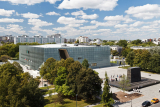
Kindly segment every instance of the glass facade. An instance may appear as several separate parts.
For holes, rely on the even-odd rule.
[[[59,51],[60,49],[65,50],[67,50],[69,57],[72,57],[75,61],[79,61],[81,64],[85,57],[88,61],[90,65],[89,67],[91,68],[95,68],[104,67],[110,66],[110,47],[108,46],[95,46],[79,47],[81,46],[69,47],[66,46],[62,47],[46,47],[30,46],[26,45],[24,46],[20,46],[19,49],[19,53],[20,63],[24,65],[30,66],[30,69],[38,70],[39,68],[42,64],[44,62],[49,58],[52,57],[57,60],[60,60],[61,58]]]

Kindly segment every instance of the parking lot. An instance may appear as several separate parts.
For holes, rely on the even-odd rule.
[[[141,107],[142,102],[146,101],[146,100],[150,101],[153,99],[151,98],[156,98],[160,99],[160,95],[159,91],[160,87],[160,84],[155,84],[157,85],[154,85],[140,89],[140,93],[144,95],[144,96],[137,98],[132,100],[132,107]],[[101,79],[105,78],[105,72],[107,72],[109,78],[114,75],[116,76],[117,75],[123,75],[123,74],[127,75],[127,70],[125,69],[117,68],[120,66],[114,66],[110,67],[103,68],[97,69],[93,69],[99,73],[100,78],[103,78]],[[143,72],[141,72],[141,76],[147,78],[155,79],[156,80],[160,80],[160,75],[158,74],[151,74]],[[118,107],[130,107],[131,105],[131,101],[125,103],[121,103],[114,106]],[[113,93],[120,91],[121,91],[120,89],[113,87],[111,87],[112,94]],[[160,107],[159,105],[153,104],[152,107]],[[131,92],[125,92],[128,93],[133,93]],[[102,87],[103,89],[103,84]]]

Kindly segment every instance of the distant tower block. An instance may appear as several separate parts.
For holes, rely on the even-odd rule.
[[[141,75],[140,68],[138,67],[131,67],[127,69],[127,76],[130,82],[133,83],[131,82],[136,82],[141,81]]]

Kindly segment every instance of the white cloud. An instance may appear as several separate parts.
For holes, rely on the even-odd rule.
[[[49,12],[45,14],[47,15],[60,15],[60,14],[53,11],[54,12]]]
[[[73,27],[78,27],[84,24],[70,24],[66,26]]]
[[[72,12],[71,15],[79,16],[80,15],[86,15],[86,13],[84,13],[81,9],[80,11]]]
[[[52,28],[55,30],[63,31],[67,31],[71,29],[75,29],[76,28],[72,28],[68,26],[66,26],[62,27]]]
[[[58,23],[63,24],[79,24],[87,22],[86,20],[78,20],[74,18],[70,17],[66,17],[62,16],[57,20]]]
[[[44,0],[0,0],[1,1],[8,1],[15,5],[22,4],[33,5],[39,3],[44,2]]]
[[[6,23],[10,23],[21,22],[25,21],[23,19],[19,19],[9,18],[1,18],[0,21],[1,22]]]
[[[126,15],[125,17],[122,15],[117,15],[115,16],[107,16],[103,19],[105,20],[112,21],[124,21],[124,23],[129,23],[135,21],[133,20],[130,18],[128,18],[130,17]]]
[[[2,27],[0,27],[0,32],[13,32],[19,34],[26,34],[26,33],[23,29],[23,27],[15,24],[9,24],[9,26],[8,24],[6,28]]]
[[[133,17],[134,17],[146,20],[147,19],[151,19],[155,17],[158,18],[156,17],[160,17],[160,6],[157,4],[146,4],[146,5],[134,7],[135,6],[129,7],[129,9],[125,11],[125,13],[133,15]]]
[[[14,5],[23,4],[30,5],[34,5],[38,3],[45,2],[49,2],[51,4],[55,4],[56,1],[62,1],[60,0],[0,0],[1,1],[7,1],[13,4]]]
[[[21,14],[22,16],[22,17],[26,18],[30,18],[30,19],[34,18],[38,18],[42,16],[43,15],[40,15],[28,12],[28,13]]]
[[[80,29],[96,29],[98,27],[96,26],[83,26],[85,27],[80,27]]]
[[[80,11],[72,12],[71,15],[73,15],[77,17],[79,16],[80,18],[85,19],[95,19],[99,17],[97,14],[88,15],[81,10]]]
[[[114,26],[119,23],[121,22],[119,21],[111,21],[103,22],[99,22],[94,20],[89,23],[94,24],[97,26]]]
[[[144,22],[138,21],[136,21],[136,22],[130,25],[130,26],[135,27],[139,26],[143,24],[144,24]]]
[[[16,16],[20,16],[21,15],[17,12],[16,11]]]
[[[118,24],[114,26],[116,27],[114,28],[125,28],[129,26],[126,24]]]
[[[81,18],[86,19],[97,19],[99,16],[96,14],[92,14],[94,15],[85,15],[81,16]]]
[[[37,27],[47,26],[54,25],[51,23],[49,23],[45,21],[41,21],[40,19],[28,19],[28,24],[33,25]]]
[[[3,16],[7,16],[8,17],[12,15],[15,11],[16,10],[8,10],[0,9],[0,15]]]
[[[51,4],[55,4],[55,2],[60,1],[62,0],[45,0],[45,1],[50,3]]]
[[[119,0],[91,0],[93,1],[89,0],[64,0],[59,6],[58,8],[61,9],[77,9],[81,8],[86,9],[99,9],[100,11],[104,10],[102,11],[111,11],[118,5],[117,2]]]
[[[124,19],[123,16],[124,15],[117,15],[115,16],[107,16],[103,19],[105,20],[114,21],[120,21]]]
[[[64,14],[66,15],[70,15],[70,13],[68,12],[66,13]]]

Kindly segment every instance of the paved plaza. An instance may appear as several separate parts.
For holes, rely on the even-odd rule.
[[[160,87],[160,84],[155,84],[157,85],[154,85],[140,89],[140,94],[145,95],[143,96],[132,100],[132,107],[141,107],[142,102],[146,100],[151,101],[152,98],[156,98],[160,99],[160,95],[159,91]],[[127,69],[117,68],[120,66],[113,66],[111,67],[102,68],[98,69],[94,69],[95,71],[99,73],[100,78],[105,78],[105,73],[106,71],[109,78],[111,77],[111,74],[113,78],[113,74],[115,76],[119,75],[123,75],[123,74],[127,75]],[[158,74],[148,74],[150,73],[141,72],[141,77],[149,78],[151,79],[160,80],[160,75]],[[124,103],[118,103],[114,106],[117,107],[130,107],[131,105],[131,101]],[[113,87],[111,87],[112,94],[113,93],[120,91],[121,91],[120,89]],[[128,93],[132,93],[132,91],[130,92],[125,92]],[[104,84],[103,86],[102,84],[102,90],[103,88]]]

